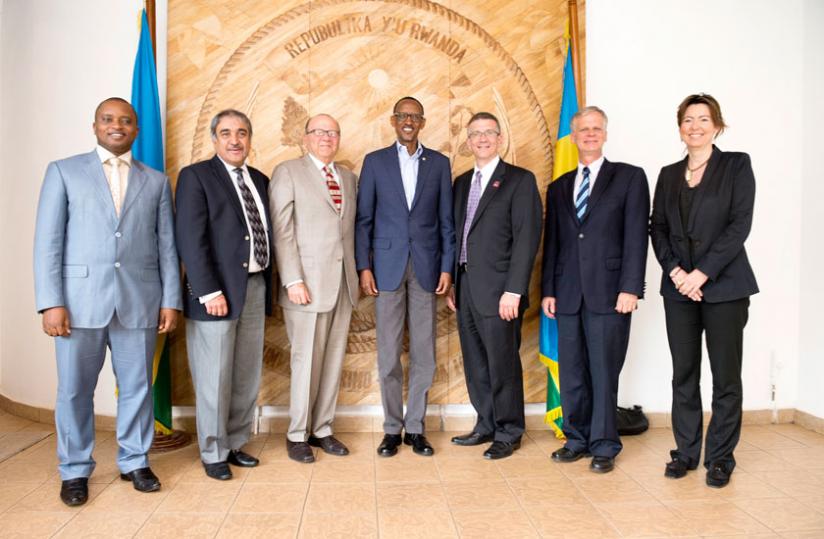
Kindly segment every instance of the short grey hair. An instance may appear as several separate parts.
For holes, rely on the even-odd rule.
[[[221,120],[225,117],[237,117],[246,124],[250,138],[252,135],[252,125],[250,120],[247,115],[242,112],[235,109],[226,109],[217,113],[212,119],[210,125],[210,131],[212,139],[217,139],[217,134],[216,129]]]
[[[594,105],[590,105],[583,108],[574,114],[571,120],[570,126],[571,130],[575,130],[574,126],[577,119],[582,117],[588,114],[595,113],[600,114],[604,121],[604,128],[606,129],[608,122],[608,118],[606,114],[602,109]]]

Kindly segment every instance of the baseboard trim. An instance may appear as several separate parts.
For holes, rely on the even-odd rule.
[[[475,413],[470,404],[446,404],[442,405],[430,405],[427,410],[426,426],[429,431],[470,431],[475,423]],[[338,406],[334,429],[338,432],[383,432],[383,418],[381,405]],[[776,410],[744,410],[743,415],[743,425],[758,425],[795,423],[808,429],[824,434],[824,419],[795,409],[780,409]],[[25,419],[46,424],[54,424],[54,411],[17,402],[0,394],[0,410]],[[258,432],[285,433],[288,426],[288,406],[260,406],[257,415]],[[173,411],[173,428],[190,433],[196,433],[195,410],[194,406],[174,406]],[[530,403],[525,406],[526,423],[527,429],[532,431],[549,430],[549,426],[544,422],[545,407],[543,403]],[[664,412],[646,412],[651,428],[671,428],[671,414]],[[115,416],[95,415],[95,429],[103,431],[114,431],[116,426]],[[710,412],[705,412],[704,421],[709,422]]]

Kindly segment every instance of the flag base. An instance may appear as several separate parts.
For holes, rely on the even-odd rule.
[[[191,436],[185,432],[177,430],[173,430],[168,434],[159,431],[155,431],[154,439],[150,451],[152,453],[163,453],[183,448],[191,443]]]

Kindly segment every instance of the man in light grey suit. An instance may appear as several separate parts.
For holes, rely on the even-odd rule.
[[[163,174],[132,158],[130,149],[138,131],[136,114],[130,104],[121,98],[109,98],[97,107],[93,128],[99,145],[92,152],[49,163],[41,190],[34,243],[35,302],[46,334],[55,337],[58,377],[55,417],[62,501],[68,505],[82,505],[88,498],[88,479],[95,467],[93,396],[106,351],[109,347],[118,388],[117,437],[119,448],[117,460],[122,479],[132,481],[135,489],[146,492],[158,490],[161,484],[149,467],[147,453],[153,441],[154,427],[151,393],[153,355],[157,334],[174,330],[181,305],[179,266],[175,248],[172,198],[169,182]]]
[[[312,446],[319,447],[329,454],[341,456],[348,454],[347,447],[333,436],[333,423],[352,310],[358,300],[359,291],[354,255],[354,225],[356,210],[356,176],[340,164],[333,161],[339,147],[340,129],[337,121],[329,115],[321,114],[309,119],[305,127],[304,143],[308,150],[308,155],[281,163],[274,170],[270,187],[270,201],[277,263],[281,285],[279,303],[283,309],[291,350],[290,424],[287,434],[288,457],[300,462],[314,462]]]

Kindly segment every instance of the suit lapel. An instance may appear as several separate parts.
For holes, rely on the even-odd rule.
[[[467,178],[471,178],[472,169],[457,178],[455,182],[457,187],[454,194],[456,200],[452,201],[456,208],[455,221],[456,232],[459,234],[458,239],[462,238],[465,223],[468,193],[470,182]]]
[[[305,169],[306,178],[309,178],[310,187],[319,197],[325,201],[336,214],[337,210],[333,201],[323,173],[317,167],[308,153],[303,157],[303,165]],[[345,192],[341,181],[342,203],[342,211],[347,203],[348,196]],[[338,177],[342,180],[340,172],[338,172]]]
[[[500,189],[506,179],[505,171],[506,167],[504,162],[501,158],[483,192],[474,216],[473,222],[471,223],[469,231],[471,232],[478,222],[480,217],[490,202]]]
[[[390,147],[386,149],[387,153],[387,158],[385,163],[388,168],[388,176],[389,180],[395,187],[396,191],[402,202],[402,206],[409,212],[409,207],[407,203],[406,196],[400,169],[400,162],[398,154],[399,151],[395,142]]]
[[[121,221],[128,209],[137,198],[147,182],[147,176],[141,164],[133,158],[129,170],[126,194],[120,212]]]
[[[581,220],[582,224],[594,210],[598,202],[606,190],[614,175],[615,169],[614,165],[605,158],[595,180],[595,185],[589,198],[586,210]]]
[[[684,237],[686,231],[683,230],[682,220],[680,216],[680,205],[679,203],[682,189],[688,188],[684,180],[688,159],[686,156],[676,169],[676,176],[670,180],[675,183],[668,193],[668,197],[666,203],[667,214],[675,216],[673,224],[679,236]]]
[[[687,225],[687,235],[693,228],[695,219],[709,185],[716,181],[716,175],[720,158],[721,151],[713,145],[713,150],[700,184],[694,189],[696,189],[688,220]]]
[[[86,155],[86,163],[84,167],[98,195],[105,210],[111,221],[115,223],[118,221],[112,196],[110,187],[97,151],[95,150]]]
[[[418,162],[418,171],[416,181],[416,187],[411,206],[409,209],[410,213],[414,208],[418,200],[419,200],[430,171],[430,161],[427,157],[428,150],[424,148]],[[404,200],[405,198],[405,192],[404,194]]]
[[[224,191],[230,206],[232,206],[244,227],[247,226],[245,215],[237,191],[233,185],[233,181],[223,163],[217,155],[212,158],[211,163],[216,182]]]

